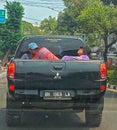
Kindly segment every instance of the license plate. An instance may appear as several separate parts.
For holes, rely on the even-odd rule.
[[[45,90],[44,92],[43,90],[43,98],[46,100],[71,100],[71,99],[73,95],[74,94],[70,91],[66,91],[62,90],[64,91],[60,90],[62,91],[49,90]]]

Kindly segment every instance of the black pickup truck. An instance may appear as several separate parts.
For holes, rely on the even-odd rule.
[[[107,74],[106,64],[98,60],[91,60],[86,61],[80,60],[60,60],[56,61],[52,60],[22,60],[21,57],[28,49],[28,44],[31,42],[35,42],[41,47],[46,47],[58,57],[61,59],[64,55],[68,55],[77,56],[77,51],[81,46],[84,47],[88,54],[90,53],[90,49],[83,41],[83,40],[76,37],[70,36],[55,36],[45,35],[43,36],[39,35],[33,36],[27,36],[22,39],[18,44],[14,58],[11,59],[7,66],[7,88],[8,86],[7,97],[6,121],[8,126],[12,126],[17,125],[21,122],[21,115],[22,111],[31,110],[35,109],[39,111],[57,111],[63,112],[67,111],[72,112],[85,112],[85,121],[88,126],[99,126],[101,122],[104,103],[104,95],[106,90]]]

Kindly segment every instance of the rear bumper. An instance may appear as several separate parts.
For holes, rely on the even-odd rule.
[[[75,97],[70,100],[45,100],[41,98],[36,97],[34,96],[33,98],[29,96],[15,95],[15,97],[11,95],[8,95],[7,98],[7,109],[14,109],[25,110],[23,111],[28,110],[29,112],[29,110],[33,111],[31,110],[44,111],[75,111],[79,112],[83,111],[87,104],[94,103],[94,104],[101,98],[103,94],[101,93],[102,94],[94,95],[80,95],[77,97]]]
[[[42,99],[44,95],[42,92],[46,90],[39,91],[38,89],[36,90],[30,90],[26,89],[28,90],[24,89],[26,90],[20,89],[15,90],[13,93],[11,93],[9,91],[9,93],[13,98],[18,99],[23,99],[28,98],[26,99],[31,99],[35,98]],[[55,92],[53,91],[58,92],[63,91],[68,93],[69,92],[72,98],[87,97],[85,98],[92,96],[96,97],[100,95],[105,93],[105,89],[104,91],[100,91],[98,88],[98,90],[94,89],[96,90],[92,90],[88,89],[90,90],[85,89],[83,90],[47,90],[47,92],[50,91],[51,92]]]
[[[79,111],[83,111],[85,104],[86,103],[76,103],[72,101],[31,101],[33,102],[29,101],[15,101],[7,100],[7,109],[19,110],[28,111],[26,110],[30,111],[31,109],[31,111],[35,110],[40,111],[72,111],[76,110]]]

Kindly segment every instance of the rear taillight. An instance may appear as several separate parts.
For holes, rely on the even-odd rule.
[[[100,66],[100,79],[104,79],[107,78],[107,68],[105,63],[101,63]]]
[[[14,85],[10,85],[9,88],[10,91],[14,92],[15,90],[15,86]]]
[[[15,77],[15,71],[16,67],[14,62],[10,62],[8,65],[7,72],[7,76],[12,79],[16,78]]]
[[[101,87],[100,85],[100,91],[103,92],[106,90],[106,86],[102,85]]]

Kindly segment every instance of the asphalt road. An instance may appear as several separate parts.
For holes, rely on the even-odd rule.
[[[55,113],[35,112],[37,111],[31,112],[24,112],[24,113],[22,117],[22,125],[17,127],[7,127],[5,121],[6,95],[6,83],[4,77],[0,77],[0,130],[61,130],[59,129],[64,130],[116,130],[117,128],[117,93],[109,92],[108,91],[105,97],[105,102],[102,121],[100,127],[90,128],[85,126],[84,120],[85,121],[84,117],[84,113]]]

